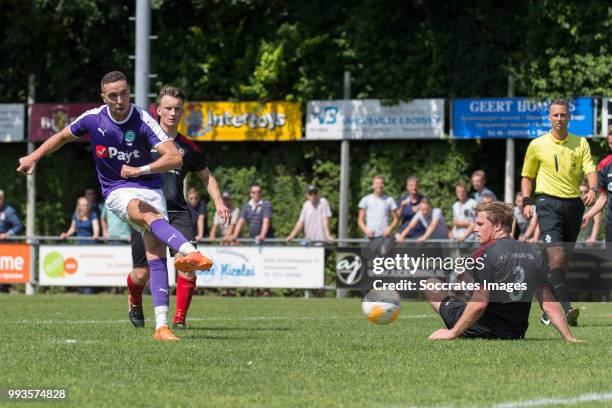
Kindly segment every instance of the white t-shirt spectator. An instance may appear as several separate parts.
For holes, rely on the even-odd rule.
[[[390,196],[384,195],[380,197],[374,194],[369,194],[360,200],[358,207],[365,210],[365,215],[366,227],[370,230],[374,231],[374,237],[378,237],[383,235],[384,231],[389,225],[389,220],[390,212],[396,210],[397,206],[394,200]]]
[[[427,229],[434,219],[438,219],[439,221],[435,229],[429,239],[448,239],[448,228],[445,222],[442,212],[439,208],[433,208],[430,214],[426,219],[420,211],[415,215],[415,219],[422,224],[424,228]]]
[[[214,220],[213,222],[217,227],[218,235],[222,237],[224,236],[231,225],[235,225],[239,219],[240,209],[236,207],[231,210],[230,224],[228,225],[225,224],[223,218],[215,212]]]
[[[330,207],[326,198],[321,197],[316,206],[309,200],[305,201],[302,207],[299,220],[304,223],[304,229],[305,239],[316,241],[325,241],[326,239],[324,225],[324,218],[328,218],[332,215]]]
[[[529,225],[529,221],[523,214],[522,209],[517,206],[515,206],[513,211],[515,219],[516,219],[518,230],[519,235],[524,234],[526,231]],[[534,208],[535,210],[535,205]]]
[[[474,222],[476,214],[475,213],[475,209],[477,204],[475,200],[470,198],[464,203],[457,201],[452,205],[453,215],[453,221],[469,221]],[[452,237],[458,239],[463,237],[468,227],[454,227],[452,231]],[[465,239],[474,239],[474,234],[471,235]]]
[[[496,195],[489,189],[485,187],[482,191],[478,192],[477,190],[474,194],[473,197],[477,203],[480,203],[485,195],[488,194],[492,195],[493,199],[493,201],[497,201]]]

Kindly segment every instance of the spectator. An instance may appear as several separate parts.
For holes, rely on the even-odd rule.
[[[196,236],[195,235],[196,242],[200,241],[207,233],[207,226],[206,219],[207,209],[206,202],[202,200],[200,194],[196,189],[192,187],[188,190],[187,197],[189,204],[189,208],[191,212],[194,229]]]
[[[489,192],[482,194],[481,202],[487,204],[485,203],[490,203],[496,201],[496,198],[494,194]]]
[[[598,235],[602,225],[602,215],[601,211],[593,216],[588,222],[586,227],[582,228],[578,236],[577,241],[584,242],[591,244],[595,243],[598,239]],[[588,184],[583,181],[579,186],[580,192],[580,198],[584,201],[587,194],[589,190]],[[592,206],[590,207],[585,207],[585,213],[589,210]]]
[[[93,188],[87,188],[84,193],[85,198],[88,200],[92,212],[96,213],[96,214],[100,220],[101,216],[102,209],[104,205],[103,203],[98,202],[97,197],[97,193],[95,189]]]
[[[419,210],[419,205],[423,197],[419,192],[419,178],[415,175],[410,175],[406,182],[406,192],[399,196],[397,203],[397,212],[400,219],[400,224],[399,233],[401,233],[408,225],[414,216]],[[410,233],[406,238],[413,238],[422,235],[425,231],[419,223]]]
[[[98,217],[96,213],[92,211],[89,201],[85,197],[81,197],[77,200],[77,204],[74,214],[73,212],[71,223],[68,231],[60,233],[60,239],[65,239],[68,237],[76,234],[76,237],[93,237],[94,240],[99,238],[99,234],[100,230]],[[91,244],[91,241],[77,241],[77,244]]]
[[[230,212],[231,216],[229,225],[225,223],[222,217],[215,213],[215,215],[209,237],[211,240],[216,238],[217,234],[223,239],[230,238],[233,234],[240,215],[240,209],[233,206],[231,197],[230,193],[226,191],[221,194],[223,202]]]
[[[332,240],[333,238],[329,230],[329,219],[332,215],[330,207],[326,198],[320,196],[317,188],[313,185],[309,185],[307,189],[307,199],[303,204],[299,218],[292,231],[287,238],[288,242],[292,240],[304,229],[304,235],[306,240],[313,241],[321,241]]]
[[[475,235],[473,233],[475,225],[474,221],[476,214],[476,201],[468,196],[468,188],[465,182],[460,181],[456,184],[455,189],[457,200],[452,206],[453,216],[453,226],[450,237],[460,242],[467,241],[471,241],[475,239]]]
[[[122,220],[107,208],[106,204],[103,204],[100,221],[102,236],[109,243],[120,243],[123,241],[130,241],[131,237],[131,229],[129,224]]]
[[[10,206],[5,204],[5,198],[4,191],[0,189],[0,240],[4,240],[9,237],[18,234],[22,229],[22,224],[14,209]]]
[[[394,200],[390,197],[384,194],[384,178],[381,176],[375,176],[372,181],[372,187],[373,193],[365,196],[360,200],[359,205],[358,225],[368,239],[372,239],[380,237],[387,237],[391,236],[392,230],[398,224],[397,206]],[[390,214],[392,218],[391,224],[389,224],[389,218]]]
[[[398,242],[403,242],[405,238],[414,227],[419,223],[421,223],[425,229],[425,233],[416,239],[416,242],[424,242],[430,239],[448,239],[448,228],[445,222],[442,212],[439,208],[432,208],[431,201],[426,196],[421,201],[421,208],[417,214],[413,218],[408,226],[397,238]]]
[[[492,202],[497,200],[497,199],[494,193],[486,187],[486,176],[485,172],[481,170],[476,170],[472,175],[471,180],[473,188],[475,192],[473,197],[477,203],[483,202],[482,201],[484,194],[490,194],[493,198]]]
[[[251,186],[250,193],[251,199],[241,208],[240,216],[233,235],[230,240],[235,240],[239,235],[245,223],[248,223],[249,231],[249,237],[254,239],[258,242],[262,242],[267,238],[272,238],[274,234],[272,223],[272,205],[269,201],[262,199],[262,189],[260,185],[255,184]]]

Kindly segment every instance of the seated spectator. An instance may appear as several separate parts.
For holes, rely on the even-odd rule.
[[[313,241],[321,241],[332,240],[333,238],[329,230],[329,219],[331,216],[331,210],[327,199],[319,196],[318,190],[314,185],[309,185],[307,191],[307,199],[303,204],[299,218],[290,234],[287,238],[288,242],[292,240],[304,229],[304,236],[306,240]]]
[[[371,240],[375,238],[391,236],[393,229],[398,223],[397,207],[395,201],[390,197],[384,194],[384,178],[381,176],[374,176],[372,182],[372,193],[362,197],[358,205],[359,209],[358,222],[359,227],[367,238]],[[389,215],[393,219],[389,225]]]
[[[4,240],[9,237],[20,233],[22,229],[22,224],[15,210],[10,206],[5,203],[5,198],[4,191],[0,189],[0,240]]]
[[[404,231],[396,237],[398,242],[403,242],[410,231],[413,228],[419,223],[425,228],[424,234],[417,238],[416,242],[424,242],[430,239],[448,239],[448,228],[445,222],[442,212],[439,208],[433,208],[430,200],[425,196],[421,201],[421,208]]]
[[[464,182],[460,181],[455,186],[457,201],[452,205],[453,215],[453,227],[451,231],[450,237],[460,242],[467,241],[465,240],[471,241],[475,239],[475,235],[473,233],[475,225],[474,221],[476,214],[476,201],[468,196],[468,187]]]
[[[207,233],[206,222],[207,207],[205,201],[201,199],[200,193],[193,187],[188,190],[187,197],[189,204],[189,208],[191,212],[196,242],[200,241]]]
[[[578,242],[586,242],[587,244],[591,244],[595,243],[598,239],[598,235],[601,228],[602,222],[602,212],[600,211],[590,220],[585,228],[581,229],[577,239]],[[579,185],[580,193],[580,197],[584,202],[584,199],[589,190],[588,184],[584,181]],[[585,207],[585,214],[588,210],[592,207]]]
[[[248,230],[249,237],[255,239],[256,243],[262,242],[267,238],[273,238],[274,234],[272,223],[272,216],[273,210],[270,202],[262,198],[262,187],[257,184],[253,184],[250,190],[250,200],[246,203],[242,207],[237,225],[233,234],[229,240],[232,241],[238,237],[245,223],[248,224],[249,232]]]
[[[400,195],[397,201],[397,213],[400,218],[400,224],[399,233],[401,233],[408,225],[414,216],[419,210],[419,205],[423,197],[419,192],[419,178],[415,174],[408,177],[406,184],[406,192]],[[419,223],[415,228],[411,230],[407,238],[412,238],[417,237],[423,234],[424,230]]]
[[[98,196],[95,188],[87,188],[84,193],[84,197],[88,200],[92,212],[96,213],[97,214],[99,220],[101,218],[101,214],[104,204],[99,202],[98,200]]]
[[[92,211],[88,200],[84,197],[80,197],[77,201],[77,205],[75,211],[72,216],[71,224],[68,230],[60,234],[60,239],[65,239],[70,236],[75,235],[78,237],[93,237],[94,240],[99,238],[100,227],[99,226],[99,221],[96,213]],[[77,241],[77,244],[91,244],[91,241]]]
[[[112,212],[108,210],[106,204],[103,204],[100,220],[102,236],[108,243],[120,243],[124,241],[130,241],[131,237],[131,229],[129,224],[118,217]]]
[[[486,187],[486,173],[481,170],[476,170],[472,175],[471,180],[473,188],[475,191],[473,197],[477,203],[483,202],[483,196],[486,194],[490,194],[494,198],[490,201],[496,201],[497,199],[494,193]]]
[[[212,240],[216,238],[218,234],[222,239],[230,238],[233,234],[240,215],[240,209],[233,206],[230,192],[223,192],[221,196],[224,204],[229,209],[231,216],[230,223],[226,224],[222,217],[215,213],[215,215],[209,237]]]

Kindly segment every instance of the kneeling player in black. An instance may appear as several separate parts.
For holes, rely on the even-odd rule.
[[[473,270],[474,284],[478,284],[479,288],[474,290],[470,301],[466,303],[447,292],[437,291],[426,291],[426,295],[434,310],[439,313],[447,327],[436,331],[428,338],[432,340],[448,340],[460,337],[469,338],[523,339],[528,326],[528,320],[533,294],[537,296],[543,311],[550,317],[551,322],[557,329],[564,340],[574,342],[579,341],[572,336],[564,315],[547,284],[544,283],[542,258],[537,247],[516,241],[510,237],[513,221],[513,210],[511,205],[498,202],[478,204],[475,230],[482,245],[473,257],[481,260]],[[430,278],[430,283],[441,282]]]

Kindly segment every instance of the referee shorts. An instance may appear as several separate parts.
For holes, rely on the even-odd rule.
[[[195,233],[193,224],[191,214],[187,212],[169,212],[168,215],[170,224],[184,235],[187,240],[196,246],[195,237]],[[144,242],[142,234],[134,229],[131,230],[131,247],[133,267],[148,267]],[[170,249],[170,253],[173,258],[176,253],[171,247]]]
[[[582,217],[584,213],[585,206],[580,198],[562,198],[546,195],[539,195],[536,200],[536,208],[538,220],[538,224],[540,228],[542,240],[547,244],[554,243],[575,242],[579,234],[581,227]]]

